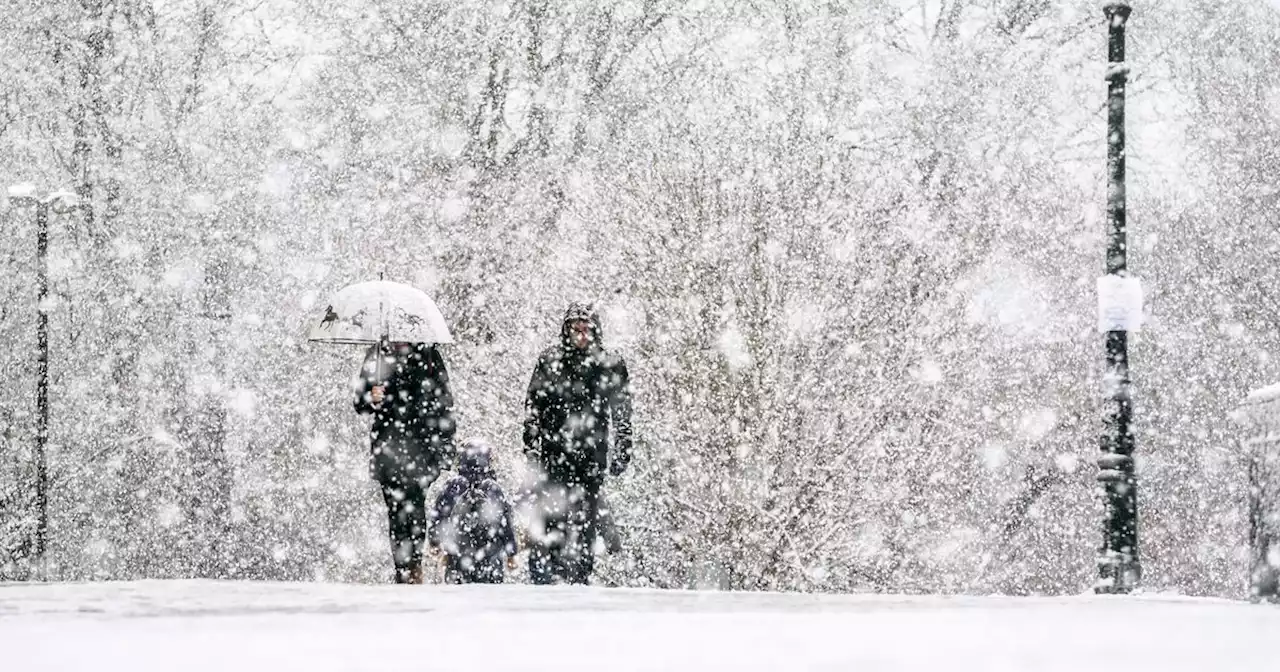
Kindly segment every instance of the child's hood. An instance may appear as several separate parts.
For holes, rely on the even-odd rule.
[[[490,448],[484,441],[477,439],[470,439],[463,443],[459,456],[458,468],[459,474],[469,481],[476,481],[495,477],[492,465]]]

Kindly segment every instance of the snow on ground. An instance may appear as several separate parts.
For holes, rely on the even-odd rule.
[[[1280,608],[1227,601],[1155,596],[1034,598],[906,596],[821,596],[518,586],[383,586],[155,581],[132,583],[0,585],[0,669],[30,672],[41,670],[145,671],[266,670],[347,671],[516,670],[520,672],[584,670],[756,671],[763,670],[1043,671],[1148,670],[1164,672],[1280,669],[1272,644],[1280,626]]]

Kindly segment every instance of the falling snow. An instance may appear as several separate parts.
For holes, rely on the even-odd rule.
[[[601,558],[595,580],[607,586],[832,592],[1075,594],[1092,585],[1101,522],[1096,462],[1106,390],[1097,291],[1106,232],[1104,30],[1098,2],[784,2],[379,0],[178,2],[46,2],[0,16],[0,289],[0,360],[9,376],[0,393],[0,580],[35,578],[37,314],[49,320],[48,575],[56,580],[200,578],[384,583],[388,574],[383,503],[369,475],[368,423],[351,410],[350,385],[364,351],[306,339],[339,288],[384,277],[430,293],[456,339],[442,349],[457,399],[458,437],[490,440],[502,485],[516,491],[525,473],[519,429],[531,366],[556,336],[568,300],[596,301],[608,344],[626,357],[635,391],[635,457],[629,472],[606,483],[623,548]],[[1247,596],[1250,477],[1257,446],[1240,438],[1280,394],[1280,303],[1276,302],[1275,147],[1280,146],[1280,11],[1266,3],[1136,3],[1129,54],[1134,80],[1127,110],[1130,264],[1142,287],[1142,331],[1130,337],[1145,586],[1197,596]],[[78,193],[86,208],[48,210],[47,296],[40,303],[35,204]]]

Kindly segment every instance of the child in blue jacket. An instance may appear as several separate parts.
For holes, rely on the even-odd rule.
[[[512,508],[497,480],[491,464],[491,450],[485,442],[473,439],[464,442],[458,456],[458,474],[449,480],[436,501],[429,533],[429,543],[443,553],[446,583],[503,583],[505,576],[504,565],[513,567],[517,546]]]

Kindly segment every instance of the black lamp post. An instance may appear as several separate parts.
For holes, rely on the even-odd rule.
[[[49,418],[48,399],[48,321],[46,312],[48,295],[48,224],[50,210],[60,214],[73,211],[79,207],[79,199],[75,194],[64,191],[55,191],[39,197],[34,188],[22,184],[8,189],[8,199],[17,206],[35,207],[36,235],[36,273],[37,295],[36,325],[36,400],[37,422],[34,452],[36,471],[36,493],[37,523],[34,549],[40,580],[48,580],[46,557],[48,534],[48,479],[46,450]]]
[[[1099,579],[1095,591],[1102,593],[1128,593],[1137,586],[1141,575],[1138,548],[1137,486],[1133,456],[1135,444],[1132,428],[1132,388],[1128,357],[1128,332],[1125,325],[1110,325],[1105,336],[1104,413],[1105,427],[1101,437],[1098,479],[1105,488],[1106,510],[1102,548],[1098,559]],[[1132,10],[1129,2],[1108,2],[1104,7],[1109,36],[1107,72],[1108,94],[1107,162],[1108,172],[1107,218],[1108,242],[1105,265],[1107,275],[1126,279],[1127,264],[1125,170],[1125,91],[1129,69],[1125,62],[1125,27]]]

